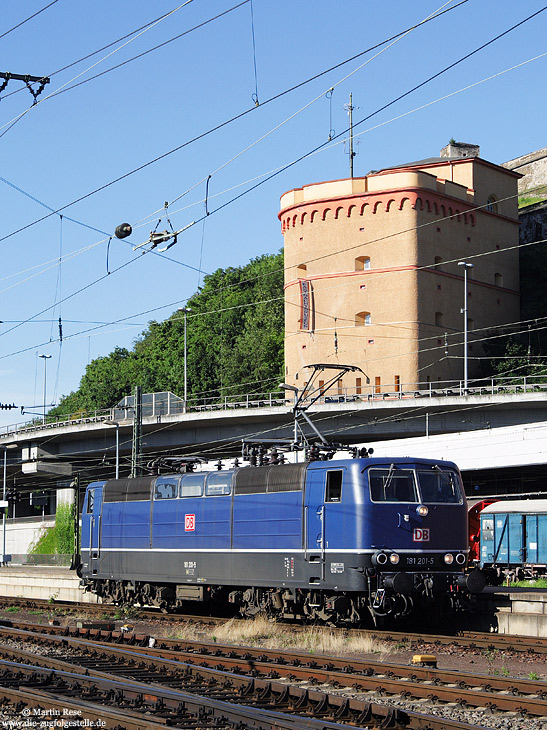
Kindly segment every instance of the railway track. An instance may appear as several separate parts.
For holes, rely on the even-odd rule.
[[[468,631],[457,631],[453,635],[428,633],[400,632],[389,630],[350,629],[314,626],[314,630],[323,630],[328,632],[339,631],[350,633],[354,636],[366,636],[384,642],[392,642],[411,649],[413,645],[452,646],[459,646],[463,648],[523,652],[543,655],[547,655],[547,638]],[[110,617],[115,618],[125,615],[121,607],[108,604],[90,604],[19,598],[15,599],[0,596],[0,609],[20,605],[23,610],[42,610],[48,613],[64,613],[68,614],[82,612],[88,615],[94,615],[103,619]],[[230,618],[216,617],[201,614],[163,614],[158,610],[138,609],[129,613],[129,622],[139,621],[156,622],[192,622],[204,627],[213,627],[226,622]],[[292,631],[306,631],[308,626],[288,624]]]
[[[547,682],[439,670],[431,667],[409,666],[305,654],[155,638],[146,635],[40,626],[34,631],[4,627],[0,629],[2,663],[8,673],[25,671],[18,666],[29,662],[41,683],[45,677],[35,667],[61,675],[72,690],[80,679],[68,679],[67,675],[88,676],[81,684],[84,694],[99,693],[102,701],[114,691],[133,712],[137,690],[132,686],[127,701],[119,685],[89,689],[92,677],[108,682],[152,683],[154,689],[140,690],[141,696],[154,697],[153,702],[171,706],[175,699],[163,695],[160,685],[178,693],[201,694],[206,698],[238,705],[244,703],[268,712],[301,713],[305,718],[319,717],[329,722],[371,727],[443,730],[468,727],[508,727],[507,722],[519,718],[526,718],[528,728],[535,717],[540,722],[547,721]],[[5,684],[0,674],[0,688]],[[60,694],[59,687],[51,692]]]

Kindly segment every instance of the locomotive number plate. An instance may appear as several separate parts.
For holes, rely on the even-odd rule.
[[[407,559],[407,566],[431,566],[435,565],[435,558],[426,556],[412,557],[408,556]]]
[[[185,531],[195,531],[195,514],[186,514],[185,517]]]
[[[427,528],[415,528],[413,531],[413,542],[429,542],[430,538],[430,530]]]

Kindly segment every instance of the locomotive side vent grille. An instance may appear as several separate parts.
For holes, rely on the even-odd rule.
[[[281,465],[258,467],[245,467],[235,472],[235,494],[249,494],[270,492],[299,491],[303,490],[307,464],[290,464],[288,465]]]
[[[127,478],[107,481],[104,486],[103,497],[104,502],[123,502],[149,500],[151,497],[151,487],[156,478],[148,476],[147,477]]]

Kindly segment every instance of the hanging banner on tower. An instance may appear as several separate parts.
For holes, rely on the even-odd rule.
[[[313,331],[314,329],[313,292],[311,282],[303,279],[298,283],[300,284],[301,308],[300,327],[302,330]]]

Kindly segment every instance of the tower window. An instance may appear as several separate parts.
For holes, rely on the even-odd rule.
[[[371,325],[371,314],[368,312],[360,312],[355,315],[355,325],[358,326]]]
[[[442,312],[435,312],[435,325],[440,327],[445,325],[444,324],[444,316]]]
[[[500,273],[495,273],[494,277],[495,283],[495,285],[499,287],[503,287],[503,275]]]
[[[360,256],[355,259],[355,270],[357,271],[370,269],[371,267],[370,257],[364,256]]]
[[[498,212],[497,200],[495,196],[491,195],[488,199],[485,208],[486,211],[496,213]]]

